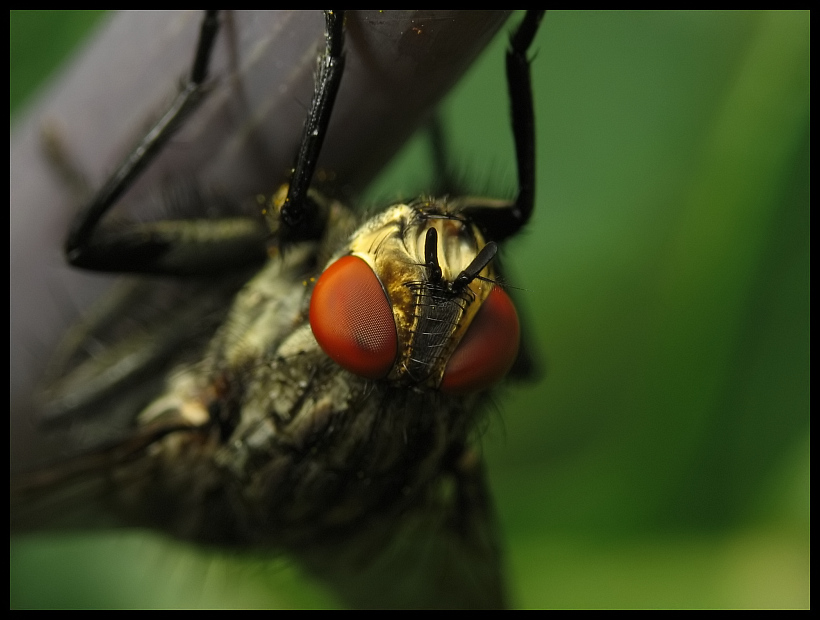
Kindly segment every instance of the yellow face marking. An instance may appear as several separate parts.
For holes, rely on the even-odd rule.
[[[353,234],[346,252],[356,255],[368,263],[382,284],[392,307],[399,340],[398,360],[387,379],[397,381],[419,382],[418,371],[410,377],[411,369],[419,365],[419,360],[429,360],[422,382],[435,388],[439,384],[450,355],[462,338],[479,308],[491,291],[493,285],[482,278],[492,281],[495,275],[491,263],[459,294],[449,289],[452,282],[471,262],[486,243],[478,228],[465,222],[444,201],[433,204],[429,203],[419,207],[401,204],[388,209],[380,216],[369,221]],[[431,284],[425,259],[425,239],[429,228],[435,228],[438,234],[437,254],[442,273],[441,283]],[[451,325],[435,325],[436,318],[424,318],[439,309],[429,306],[447,302],[458,304]],[[419,350],[418,343],[432,329],[445,329],[446,335],[434,351]]]

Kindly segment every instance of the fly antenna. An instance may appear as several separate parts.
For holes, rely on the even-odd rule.
[[[453,283],[453,290],[461,290],[478,277],[479,273],[490,263],[497,253],[498,249],[495,242],[489,241],[481,250],[471,262],[456,278]]]
[[[425,241],[425,262],[428,273],[429,281],[435,283],[439,282],[442,277],[442,271],[438,261],[437,252],[437,230],[431,227],[427,231]]]

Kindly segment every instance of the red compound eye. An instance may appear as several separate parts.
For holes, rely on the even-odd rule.
[[[365,378],[376,379],[385,377],[393,367],[397,352],[397,335],[393,314],[388,300],[376,275],[365,261],[355,256],[345,256],[335,262],[324,271],[315,285],[310,304],[309,319],[315,337],[325,353],[346,370]]]
[[[440,388],[443,392],[454,393],[463,393],[484,389],[504,377],[514,362],[519,348],[519,322],[513,302],[503,289],[495,287],[478,311],[466,333],[448,362]]]

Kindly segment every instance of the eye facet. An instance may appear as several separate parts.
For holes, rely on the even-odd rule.
[[[475,316],[466,333],[447,363],[440,389],[448,393],[465,393],[486,388],[504,377],[514,362],[518,351],[520,334],[518,317],[513,302],[503,289],[496,287],[491,292]]]
[[[398,348],[396,327],[390,304],[376,275],[365,261],[355,256],[349,255],[338,259],[324,271],[315,285],[310,304],[309,319],[316,340],[328,356],[345,369],[359,376],[370,379],[384,378],[394,366]]]

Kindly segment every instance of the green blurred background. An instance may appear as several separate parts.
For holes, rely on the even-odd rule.
[[[515,605],[526,607],[798,607],[810,606],[810,432],[809,428],[810,250],[810,17],[808,12],[654,13],[548,13],[538,37],[533,68],[538,128],[538,205],[532,225],[504,252],[547,373],[537,385],[504,389],[497,395],[483,442],[506,543]],[[10,553],[10,607],[251,607],[334,606],[335,600],[282,559],[228,557],[145,534],[119,532],[89,535],[42,535],[13,540]],[[511,185],[514,169],[504,90],[502,36],[491,46],[445,104],[444,119],[457,167],[483,191]],[[11,109],[54,67],[99,15],[11,13]],[[425,146],[416,140],[379,181],[372,195],[386,195],[423,176]]]

